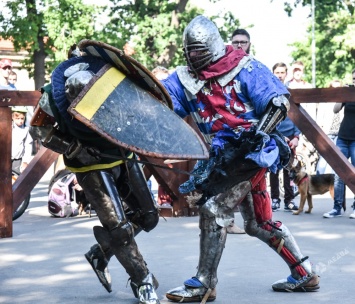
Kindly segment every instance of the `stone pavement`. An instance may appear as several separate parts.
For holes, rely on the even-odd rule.
[[[132,304],[137,303],[127,282],[128,276],[116,260],[112,259],[110,266],[113,284],[113,292],[109,293],[102,287],[83,255],[95,241],[92,232],[92,226],[99,224],[97,217],[83,216],[65,219],[51,218],[47,211],[47,190],[48,180],[45,176],[33,191],[30,206],[24,215],[14,222],[14,234],[12,238],[0,239],[0,303],[34,303],[39,304],[66,303],[107,303]],[[272,291],[271,286],[273,282],[289,275],[288,267],[268,246],[257,239],[244,235],[228,235],[225,251],[220,264],[216,304],[255,303],[294,303],[332,303],[336,301],[344,303],[354,303],[353,292],[355,269],[355,220],[349,219],[352,197],[348,196],[348,210],[343,217],[332,219],[322,219],[322,214],[333,207],[329,194],[314,197],[314,206],[313,213],[294,216],[288,212],[280,211],[274,213],[274,220],[281,220],[290,228],[304,254],[309,256],[321,278],[321,290],[313,293],[277,293]],[[195,274],[198,257],[199,240],[198,217],[185,217],[181,218],[161,218],[158,226],[149,233],[138,234],[137,241],[150,270],[155,274],[160,284],[158,294],[162,303],[169,303],[163,295],[167,290],[180,285],[186,279]],[[236,212],[236,222],[240,227],[242,223],[240,214]]]

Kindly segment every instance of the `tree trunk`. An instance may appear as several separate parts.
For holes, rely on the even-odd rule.
[[[43,38],[38,35],[37,39],[39,48],[38,50],[34,51],[33,57],[34,63],[34,73],[35,89],[37,90],[41,88],[45,83],[45,62],[46,54],[44,48],[44,43]]]
[[[37,24],[38,27],[37,32],[37,39],[38,49],[34,49],[33,54],[34,74],[35,88],[36,90],[40,89],[45,83],[45,62],[46,54],[44,48],[44,38],[41,33],[42,25],[42,20],[40,20],[40,24],[38,24],[38,18],[40,13],[37,9],[37,5],[36,0],[25,0],[26,4],[27,18],[29,23],[33,22]]]
[[[175,55],[176,52],[178,48],[175,43],[171,43],[167,48],[163,54],[161,54],[157,60],[157,62],[161,65],[165,66],[169,66],[172,59]],[[178,0],[174,11],[172,11],[171,16],[171,26],[175,28],[178,28],[180,24],[179,15],[181,12],[185,11],[186,7],[187,4],[189,0]]]

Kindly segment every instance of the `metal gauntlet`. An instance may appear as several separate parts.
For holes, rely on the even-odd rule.
[[[260,121],[259,120],[258,129],[256,130],[264,132],[268,134],[272,132],[280,122],[286,118],[288,110],[289,110],[290,106],[288,99],[283,95],[281,95],[272,99],[268,106],[264,115]]]
[[[52,125],[48,125],[44,127],[31,126],[30,133],[33,138],[37,138],[41,140],[43,146],[56,152],[62,154],[69,159],[76,159],[83,165],[90,165],[98,163],[100,160],[100,151],[95,148],[82,146],[82,144],[76,139],[70,136],[68,136],[62,133],[53,126]]]

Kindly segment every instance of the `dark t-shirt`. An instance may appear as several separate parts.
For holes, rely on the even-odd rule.
[[[339,138],[346,140],[355,140],[355,103],[345,103],[344,108],[344,117],[341,123],[338,135]]]

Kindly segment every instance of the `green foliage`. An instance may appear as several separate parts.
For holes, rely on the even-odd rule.
[[[204,14],[201,9],[190,6],[188,0],[109,0],[106,6],[95,6],[83,4],[84,0],[7,0],[4,7],[0,13],[0,36],[4,39],[12,39],[16,52],[24,49],[29,52],[29,58],[25,62],[25,66],[35,78],[43,78],[37,81],[37,85],[44,85],[44,68],[48,75],[57,64],[67,58],[67,52],[72,44],[77,43],[83,39],[92,39],[102,41],[122,49],[129,42],[134,48],[134,57],[149,69],[153,69],[157,65],[162,65],[169,68],[185,64],[182,52],[182,33],[187,24],[198,14]],[[239,25],[239,21],[229,12],[223,15],[210,17],[220,26],[221,34],[225,41],[229,41],[231,32]],[[211,2],[218,2],[218,0],[211,0]]]
[[[24,63],[24,67],[28,69],[31,77],[36,73],[36,55],[43,53],[43,60],[46,59],[45,64],[46,71],[52,70],[55,65],[67,58],[67,51],[72,44],[84,38],[90,37],[94,31],[94,15],[98,12],[94,6],[84,5],[82,0],[10,0],[6,2],[0,14],[0,36],[4,39],[11,39],[14,45],[15,51],[25,50],[29,52],[29,57]]]
[[[124,0],[112,0],[109,16],[110,20],[96,36],[96,40],[101,40],[122,49],[127,42],[131,44],[135,52],[132,56],[149,69],[153,69],[156,65],[161,65],[169,68],[185,64],[182,51],[182,33],[189,22],[196,16],[204,12],[200,9],[189,5],[187,1],[145,0],[128,1]],[[217,21],[224,20],[220,27],[222,36],[227,42],[231,33],[239,23],[231,13],[228,13],[223,16],[212,16],[211,19]]]
[[[354,15],[355,1],[331,0],[325,0],[323,1],[315,0],[315,21],[316,61],[316,83],[317,87],[327,87],[332,79],[339,79],[346,83],[351,83],[351,72],[355,67],[355,22]],[[308,29],[308,35],[304,41],[299,41],[292,44],[294,48],[292,55],[293,59],[303,61],[306,67],[306,80],[311,82],[312,56],[312,26],[310,25]],[[285,2],[285,9],[291,16],[293,8],[299,5],[309,6],[311,14],[311,0],[297,1]]]
[[[83,5],[82,1],[64,0],[57,2],[52,2],[47,8],[43,14],[43,22],[46,27],[47,34],[50,39],[51,48],[47,50],[53,60],[53,65],[56,65],[67,58],[67,54],[70,46],[85,38],[91,38],[94,32],[94,18],[96,11],[95,6]]]

